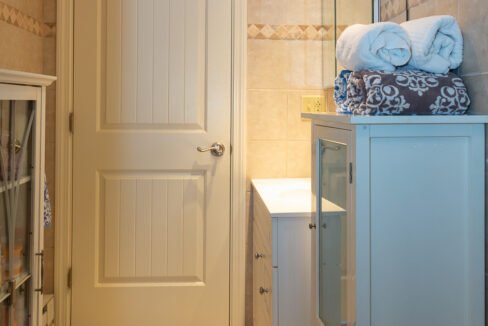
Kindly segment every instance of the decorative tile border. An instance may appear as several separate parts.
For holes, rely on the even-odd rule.
[[[334,30],[332,25],[322,26],[324,25],[281,25],[259,24],[248,24],[248,39],[267,40],[314,40],[319,41],[330,40],[334,40]],[[338,34],[342,33],[346,26],[338,26]]]
[[[41,37],[47,37],[55,35],[56,31],[56,27],[55,24],[45,24],[33,17],[28,15],[13,7],[2,2],[0,2],[0,21],[10,24],[31,33]]]

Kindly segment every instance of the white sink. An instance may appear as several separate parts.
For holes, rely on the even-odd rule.
[[[259,195],[263,201],[272,217],[311,217],[313,211],[312,206],[311,180],[309,178],[291,179],[253,179],[252,182],[254,189]],[[322,204],[324,209],[329,212],[342,212],[343,209],[323,199]]]
[[[254,179],[252,182],[254,189],[262,199],[268,209],[271,216],[274,217],[298,217],[302,216],[307,217],[311,216],[312,199],[311,186],[311,181],[308,179]]]

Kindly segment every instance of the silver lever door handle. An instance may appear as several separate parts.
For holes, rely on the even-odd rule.
[[[206,152],[210,151],[212,155],[219,157],[224,155],[225,150],[225,146],[223,144],[216,142],[217,143],[213,143],[211,147],[200,147],[202,146],[197,147],[197,150],[200,152]]]

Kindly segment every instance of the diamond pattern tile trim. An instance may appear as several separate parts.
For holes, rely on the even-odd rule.
[[[259,24],[248,24],[248,39],[267,40],[312,40],[319,41],[334,40],[334,31],[333,26],[313,25],[281,25]],[[344,30],[345,26],[338,26],[338,32],[340,33]]]
[[[0,21],[10,24],[31,33],[41,37],[47,37],[55,35],[56,31],[56,27],[55,24],[45,24],[35,18],[24,13],[17,9],[2,2],[0,2]]]

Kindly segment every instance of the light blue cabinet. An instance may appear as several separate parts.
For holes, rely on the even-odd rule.
[[[442,117],[355,117],[330,114],[306,114],[313,122],[313,141],[314,165],[313,188],[316,210],[313,223],[317,225],[312,242],[314,267],[313,283],[314,297],[313,315],[315,325],[338,326],[484,326],[484,306],[485,154],[485,125],[488,121],[486,116]],[[329,210],[331,204],[336,208]]]

